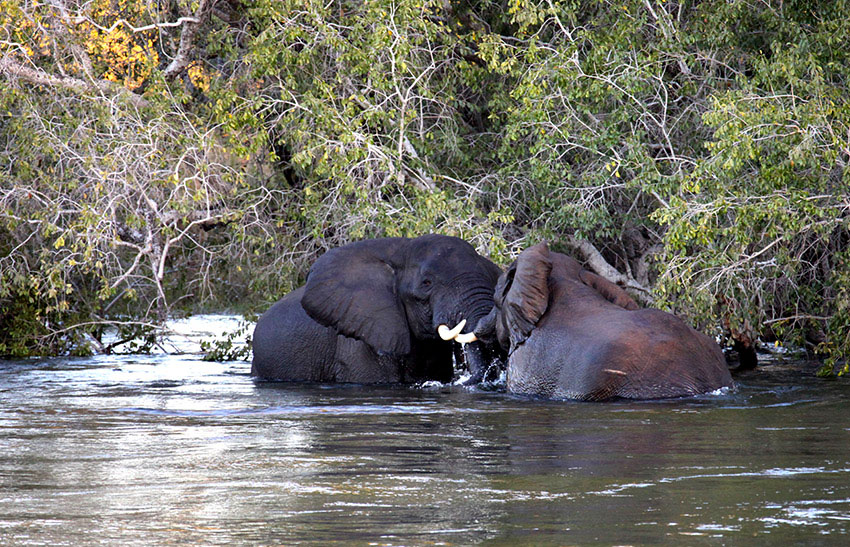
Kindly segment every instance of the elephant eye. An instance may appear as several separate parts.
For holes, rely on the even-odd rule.
[[[431,286],[432,285],[432,281],[431,280],[426,278],[421,281],[421,286],[426,288]]]

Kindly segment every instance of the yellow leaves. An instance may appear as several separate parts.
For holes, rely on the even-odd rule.
[[[509,4],[508,13],[512,15],[515,14],[527,6],[527,2],[520,0],[512,0]]]
[[[201,63],[197,61],[193,61],[187,69],[188,76],[193,85],[204,92],[208,92],[210,86],[211,78],[210,74],[206,71]]]
[[[615,178],[621,178],[619,170],[619,163],[615,161],[608,162],[604,166],[605,170],[609,172],[610,174],[612,171]]]
[[[55,249],[59,249],[65,245],[65,242],[64,235],[62,235],[55,241],[53,245]]]
[[[41,13],[35,9],[36,5],[23,6],[18,2],[3,0],[0,4],[0,26],[3,30],[2,39],[0,39],[0,55],[10,51],[16,54],[24,53],[28,57],[44,56],[50,54],[51,38],[47,31],[50,26]]]
[[[146,4],[137,0],[123,0],[116,6],[108,2],[96,4],[90,7],[89,17],[97,23],[83,22],[74,32],[81,40],[96,66],[104,67],[102,77],[107,80],[121,83],[130,89],[136,89],[149,78],[154,66],[160,61],[154,43],[156,34],[154,30],[135,33],[125,25],[111,26],[121,18],[129,20],[131,24],[141,24],[146,17]]]

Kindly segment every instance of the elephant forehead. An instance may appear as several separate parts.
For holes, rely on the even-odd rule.
[[[458,278],[465,277],[480,279],[485,278],[495,284],[496,280],[501,272],[499,268],[477,253],[473,246],[467,242],[454,237],[431,234],[412,240],[407,265],[415,267],[407,270],[415,275],[432,277],[437,281],[444,283],[454,283]]]
[[[450,246],[433,249],[420,263],[420,271],[423,273],[436,273],[444,277],[448,274],[455,275],[472,269],[475,265],[475,255],[468,253],[463,250]]]
[[[426,257],[446,256],[453,253],[457,253],[466,254],[472,256],[477,254],[472,246],[467,242],[461,239],[454,237],[435,234],[429,234],[410,241],[414,256]]]

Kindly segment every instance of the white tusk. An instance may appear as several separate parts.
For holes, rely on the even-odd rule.
[[[455,337],[455,341],[464,344],[474,342],[478,340],[474,333],[468,333],[464,334],[459,334]]]
[[[466,324],[466,320],[462,319],[454,328],[450,329],[444,324],[441,324],[438,328],[438,333],[442,339],[446,341],[453,340],[456,338]]]

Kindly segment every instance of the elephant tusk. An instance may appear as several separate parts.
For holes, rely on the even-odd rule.
[[[450,329],[444,324],[440,325],[437,330],[440,337],[445,341],[454,340],[458,335],[466,324],[466,320],[462,319],[454,328]]]
[[[462,344],[472,343],[478,340],[476,336],[473,331],[473,333],[459,334],[455,337],[455,341],[456,341]]]

